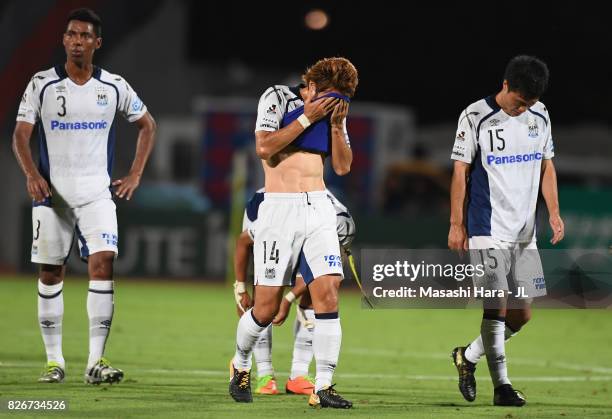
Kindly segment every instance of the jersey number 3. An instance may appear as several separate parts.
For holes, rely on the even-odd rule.
[[[56,98],[58,99],[56,100],[61,101],[60,107],[61,105],[61,112],[58,112],[58,116],[63,117],[66,115],[66,97],[61,95]]]

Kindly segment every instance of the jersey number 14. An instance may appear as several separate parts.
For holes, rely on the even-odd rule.
[[[279,249],[276,248],[276,241],[272,241],[272,245],[268,259],[271,261],[273,261],[278,264],[279,260]],[[264,255],[264,264],[266,263],[267,259],[267,241],[263,241]]]

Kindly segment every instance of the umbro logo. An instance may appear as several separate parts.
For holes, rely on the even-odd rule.
[[[102,323],[100,324],[107,328],[110,329],[112,321],[109,319],[99,322]]]
[[[45,328],[54,328],[52,327],[56,324],[55,323],[49,320],[45,320],[41,322],[41,325]]]
[[[500,121],[497,119],[492,119],[488,122],[491,124],[489,125],[494,127],[498,126]]]
[[[275,114],[276,112],[276,108],[278,107],[274,104],[272,105],[267,109],[266,113],[271,114]]]

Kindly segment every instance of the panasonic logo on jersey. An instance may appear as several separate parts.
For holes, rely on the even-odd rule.
[[[51,120],[51,130],[91,130],[106,129],[108,125],[108,122],[103,120],[99,121],[92,121],[70,122],[63,122],[56,120]]]
[[[512,155],[508,156],[501,156],[487,155],[487,164],[491,165],[492,164],[499,165],[534,161],[538,160],[542,160],[543,154],[539,152],[533,153]]]

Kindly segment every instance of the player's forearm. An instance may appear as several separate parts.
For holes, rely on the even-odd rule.
[[[276,131],[271,132],[259,131],[256,134],[256,152],[259,157],[264,160],[268,160],[296,139],[304,130],[303,126],[296,120],[292,122],[288,125]]]
[[[235,280],[241,282],[245,282],[247,277],[248,258],[249,254],[250,247],[246,246],[240,246],[237,244],[235,252],[234,264]]]
[[[346,175],[350,172],[353,156],[352,150],[348,144],[343,127],[344,126],[332,125],[332,151],[331,155],[332,159],[332,166],[336,174],[340,176]]]
[[[558,197],[558,193],[556,171],[553,164],[550,160],[545,160],[545,165],[542,177],[542,194],[546,204],[550,216],[558,216],[560,213]]]
[[[455,169],[452,176],[450,196],[450,203],[451,209],[450,224],[453,225],[460,226],[464,224],[464,207],[467,185],[467,177],[465,171]]]
[[[156,127],[154,123],[145,125],[139,128],[136,151],[134,160],[130,169],[130,173],[141,177],[145,167],[153,148],[155,140],[155,135]]]
[[[13,136],[12,148],[19,165],[21,169],[26,177],[31,177],[39,174],[38,170],[33,160],[31,150],[29,143],[29,137],[18,133],[15,133]]]
[[[247,269],[248,265],[249,257],[252,252],[253,241],[251,239],[248,235],[246,231],[243,231],[237,238],[235,247],[234,264],[235,280],[241,282],[245,282],[247,277]]]
[[[305,283],[303,280],[299,281],[300,280],[296,281],[295,285],[291,290],[291,292],[296,296],[294,297],[298,298],[305,292],[307,288]]]

